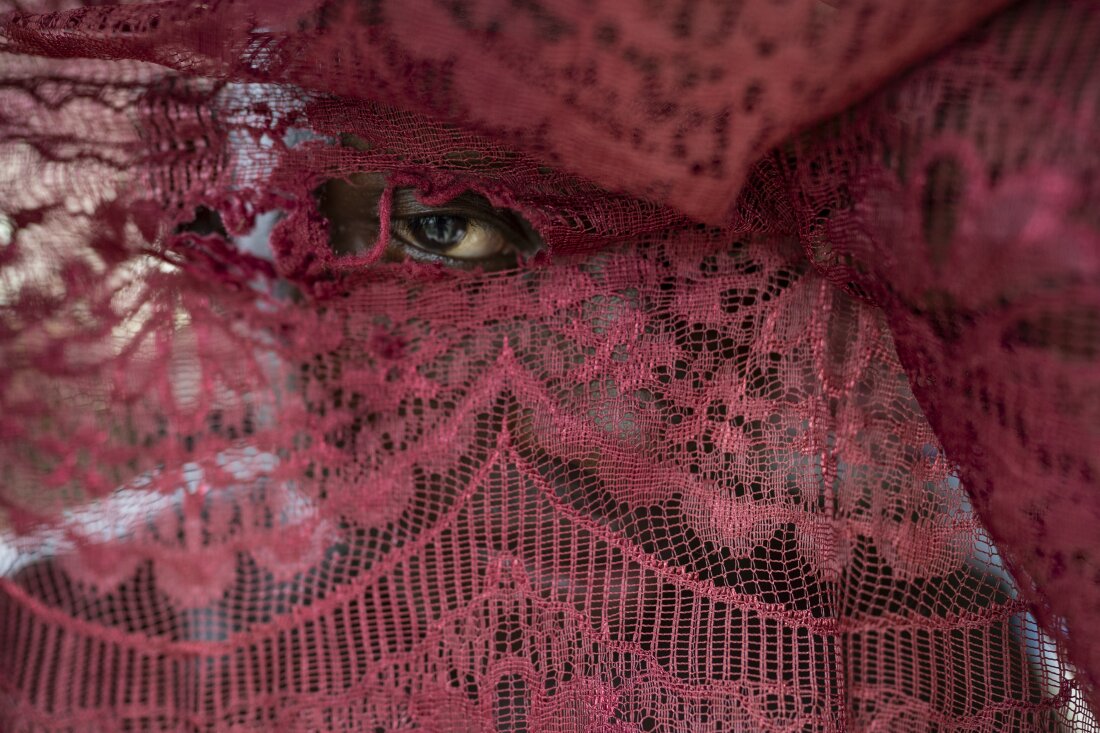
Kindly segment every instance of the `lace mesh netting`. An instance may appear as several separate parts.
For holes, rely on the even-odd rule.
[[[424,730],[429,731],[1094,731],[1100,656],[1100,506],[1094,457],[1100,411],[1098,352],[1100,18],[1090,2],[1026,2],[983,19],[1004,3],[751,2],[722,4],[320,3],[309,0],[272,7],[240,2],[135,4],[75,9],[10,4],[0,29],[0,723],[2,731]],[[547,249],[523,267],[490,273],[334,254],[315,192],[328,180],[374,170],[438,203],[469,189],[526,215]]]

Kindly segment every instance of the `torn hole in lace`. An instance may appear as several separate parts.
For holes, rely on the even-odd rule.
[[[514,268],[543,249],[542,239],[527,220],[513,210],[495,206],[483,195],[467,190],[442,203],[424,203],[416,189],[409,187],[387,187],[387,180],[381,173],[356,173],[346,179],[330,179],[313,192],[320,212],[329,223],[329,246],[338,258],[366,257],[373,262],[377,246],[385,248],[376,257],[381,262],[415,261],[462,269],[494,271]]]
[[[275,224],[286,215],[283,210],[271,210],[256,215],[254,223],[248,232],[237,236],[230,235],[219,211],[206,205],[197,205],[191,219],[178,225],[173,231],[174,234],[193,234],[199,236],[217,235],[227,241],[231,240],[239,251],[269,262],[274,262],[275,258],[270,245],[270,236]]]
[[[195,207],[193,218],[186,222],[179,224],[172,232],[176,234],[190,233],[200,236],[216,234],[228,239],[228,235],[220,214],[216,210],[204,205]]]

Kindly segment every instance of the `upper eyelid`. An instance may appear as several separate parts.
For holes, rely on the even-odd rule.
[[[417,200],[413,189],[398,189],[394,191],[393,200],[392,219],[408,219],[436,215],[446,215],[459,216],[493,223],[512,228],[508,219],[508,212],[500,210],[481,197],[468,192],[439,205],[426,204]]]
[[[511,210],[494,207],[487,199],[469,190],[440,205],[429,205],[417,200],[414,188],[399,188],[394,190],[391,220],[398,222],[429,216],[459,216],[497,230],[504,234],[511,246],[518,251],[530,256],[544,247],[541,237],[520,215]]]
[[[541,235],[520,212],[508,208],[496,207],[487,198],[472,190],[468,190],[449,200],[437,205],[422,203],[417,197],[417,188],[408,186],[394,186],[392,192],[389,219],[398,229],[417,218],[433,216],[451,216],[462,217],[474,224],[494,230],[505,237],[510,247],[517,252],[529,257],[544,249],[545,243]],[[324,213],[334,224],[334,232],[344,232],[348,237],[371,230],[376,231],[381,227],[380,210],[386,184],[382,176],[370,174],[356,174],[346,179],[331,179],[316,191],[318,203]],[[396,238],[405,240],[397,231],[392,231]]]

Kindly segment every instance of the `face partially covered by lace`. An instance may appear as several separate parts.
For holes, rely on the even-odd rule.
[[[967,717],[994,701],[1041,701],[1042,681],[1025,651],[1027,618],[991,565],[994,559],[907,388],[881,320],[808,270],[792,243],[774,239],[734,241],[706,232],[683,232],[541,267],[491,274],[380,267],[367,281],[313,303],[277,303],[278,337],[257,323],[218,357],[227,374],[213,377],[207,405],[177,401],[173,415],[149,390],[133,402],[133,432],[108,438],[114,450],[161,460],[111,497],[70,511],[62,525],[24,540],[48,554],[13,573],[5,616],[15,633],[4,663],[15,664],[59,612],[74,620],[37,652],[58,662],[14,678],[23,691],[10,710],[64,716],[96,706],[107,726],[147,719],[152,705],[175,726],[186,715],[212,724],[388,727],[404,724],[432,729],[553,729],[563,718],[577,729],[676,730],[682,723],[725,729],[840,724],[844,704],[883,720],[911,716],[918,693],[852,693],[841,678],[871,674],[848,650],[890,654],[946,715]],[[177,307],[164,335],[172,352],[192,352],[193,384],[210,379],[199,345],[225,338],[210,320],[229,316]],[[979,674],[999,680],[985,698],[955,702]],[[124,654],[131,660],[106,677],[75,673]],[[229,390],[250,372],[268,388],[260,398]],[[1026,730],[1039,712],[997,715],[1004,729]],[[155,428],[169,419],[190,425],[161,438]],[[168,387],[179,391],[190,373],[180,365]]]
[[[113,38],[156,38],[155,58],[197,78],[138,63],[10,58],[0,95],[22,125],[0,151],[10,171],[0,222],[0,728],[18,730],[1049,731],[1097,729],[1064,660],[1088,617],[1087,602],[1043,608],[1032,585],[1018,590],[954,470],[975,469],[945,396],[962,394],[995,413],[998,400],[935,379],[992,352],[945,337],[982,321],[997,293],[1027,294],[1035,281],[1089,272],[1088,189],[1059,209],[1087,176],[1045,183],[1028,216],[1011,181],[993,187],[990,201],[1018,202],[1010,221],[977,206],[957,211],[959,182],[985,176],[976,158],[957,170],[929,165],[947,134],[912,132],[955,109],[927,97],[934,75],[1011,36],[1011,17],[916,78],[897,84],[849,120],[814,132],[757,167],[728,228],[700,226],[666,204],[684,204],[682,193],[647,202],[562,172],[607,172],[562,152],[562,130],[482,136],[452,124],[460,109],[423,116],[348,97],[351,75],[335,62],[324,87],[270,37],[264,84],[187,35],[172,46],[154,29],[112,27]],[[989,241],[1040,241],[1055,231],[1079,253],[1050,269],[1004,270],[999,291],[959,260],[926,272],[920,242],[964,241],[986,254]],[[1013,344],[1040,344],[1078,364],[1092,311],[1082,305],[1072,330],[1058,318],[1024,320]],[[1013,552],[1006,505],[987,501],[1004,479],[994,466],[976,502]],[[12,24],[8,35],[29,48],[67,25]],[[402,74],[440,95],[448,77],[410,63]],[[1019,577],[1055,582],[1027,552],[1009,556]],[[644,175],[627,173],[617,190],[656,192]],[[930,394],[941,398],[934,424],[950,455],[925,416]],[[406,106],[420,111],[441,96],[411,96]],[[959,121],[952,135],[988,133]],[[1082,386],[1078,417],[1092,409]],[[1046,10],[1028,22],[1054,25]],[[380,100],[395,94],[377,77]]]

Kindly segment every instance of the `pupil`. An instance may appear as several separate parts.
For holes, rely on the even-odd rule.
[[[462,217],[442,215],[434,215],[417,218],[414,224],[414,230],[429,244],[442,249],[447,249],[460,243],[466,234],[467,226],[466,220]]]

